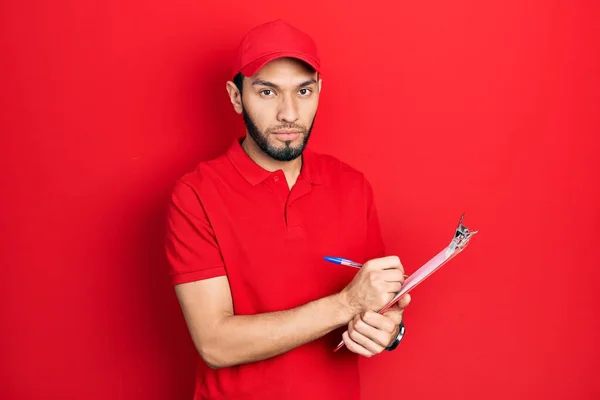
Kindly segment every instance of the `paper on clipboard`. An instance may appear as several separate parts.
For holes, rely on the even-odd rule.
[[[381,314],[387,310],[393,305],[405,294],[413,289],[443,265],[449,261],[465,249],[469,243],[472,236],[479,231],[471,231],[462,224],[464,217],[464,213],[460,219],[453,238],[450,244],[418,269],[405,280],[400,290],[390,302],[378,312]],[[344,344],[343,339],[334,351],[339,350]]]

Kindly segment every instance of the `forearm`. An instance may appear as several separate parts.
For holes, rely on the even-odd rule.
[[[340,293],[316,300],[293,309],[275,312],[252,315],[234,315],[226,316],[214,322],[210,330],[210,335],[204,338],[199,350],[205,361],[214,368],[218,368],[263,360],[284,353],[304,344],[319,338],[339,327],[346,325],[354,316],[353,310],[349,307]]]

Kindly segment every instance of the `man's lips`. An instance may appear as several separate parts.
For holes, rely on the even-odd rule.
[[[277,136],[276,137],[282,140],[292,140],[296,138],[302,132],[298,131],[276,131],[273,133]]]

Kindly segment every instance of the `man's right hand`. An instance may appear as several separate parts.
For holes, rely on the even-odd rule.
[[[354,315],[362,313],[366,311],[373,311],[377,312],[389,303],[400,289],[404,281],[404,269],[398,257],[396,256],[389,256],[370,260],[363,265],[360,270],[349,284],[340,293],[344,303],[349,306]]]

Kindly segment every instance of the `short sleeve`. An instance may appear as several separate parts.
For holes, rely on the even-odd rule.
[[[197,193],[189,184],[180,179],[175,185],[167,208],[165,249],[169,267],[169,271],[173,285],[225,275],[224,265],[219,247],[205,210]]]
[[[367,253],[367,260],[375,258],[385,257],[385,246],[382,237],[379,218],[372,187],[369,181],[365,179],[364,183],[367,208],[367,247],[366,245]]]

